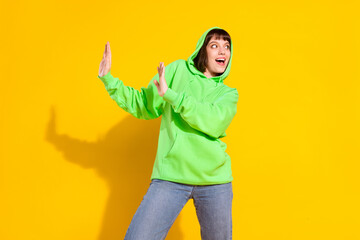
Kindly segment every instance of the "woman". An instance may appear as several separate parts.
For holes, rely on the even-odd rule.
[[[189,199],[193,199],[201,229],[201,239],[223,240],[232,238],[232,216],[231,212],[233,200],[231,163],[230,156],[225,152],[226,144],[219,139],[226,136],[225,131],[230,124],[237,111],[238,93],[236,89],[226,86],[223,82],[228,75],[230,71],[233,50],[230,36],[226,31],[217,27],[213,27],[207,30],[198,40],[195,52],[186,60],[178,60],[169,64],[166,68],[162,62],[158,68],[158,72],[150,82],[146,88],[142,87],[140,91],[124,85],[122,81],[110,74],[111,56],[109,41],[106,45],[104,55],[99,68],[99,77],[102,81],[111,98],[123,109],[139,119],[154,119],[162,115],[157,152],[152,172],[150,185],[128,228],[125,239],[164,239],[181,210]]]

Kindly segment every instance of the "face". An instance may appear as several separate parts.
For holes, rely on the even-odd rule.
[[[208,62],[204,74],[208,78],[220,75],[224,72],[227,66],[231,56],[230,43],[220,38],[221,39],[216,39],[216,36],[213,36],[210,40],[206,47],[207,55]]]

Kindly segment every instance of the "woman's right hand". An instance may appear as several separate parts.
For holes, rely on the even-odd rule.
[[[105,46],[105,50],[103,56],[103,58],[100,64],[99,71],[98,75],[101,77],[105,75],[110,71],[111,67],[111,56],[110,45],[108,41],[107,44]]]

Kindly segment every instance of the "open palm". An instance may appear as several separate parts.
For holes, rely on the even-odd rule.
[[[154,82],[157,88],[158,92],[161,97],[164,95],[168,88],[165,78],[165,67],[163,62],[160,62],[159,68],[158,66],[157,68],[159,77],[159,81],[158,82],[155,78],[154,81]]]
[[[105,49],[102,60],[101,61],[98,74],[101,77],[105,75],[110,71],[111,67],[111,57],[110,44],[108,41],[106,45],[105,44]]]

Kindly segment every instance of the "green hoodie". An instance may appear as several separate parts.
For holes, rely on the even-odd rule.
[[[218,26],[207,30],[198,41],[194,53],[186,60],[176,60],[165,67],[165,78],[169,88],[162,98],[159,94],[153,80],[159,79],[157,73],[152,79],[146,88],[142,87],[140,91],[125,85],[122,81],[112,76],[110,72],[100,78],[111,98],[122,108],[137,118],[148,120],[162,116],[157,151],[152,173],[151,179],[159,179],[194,185],[206,185],[227,183],[233,181],[230,156],[225,152],[227,145],[219,139],[226,136],[226,131],[237,111],[238,93],[236,89],[226,86],[223,82],[230,72],[233,49],[231,45],[231,56],[225,72],[219,76],[208,78],[194,67],[194,60],[204,42],[206,35],[210,31]]]

